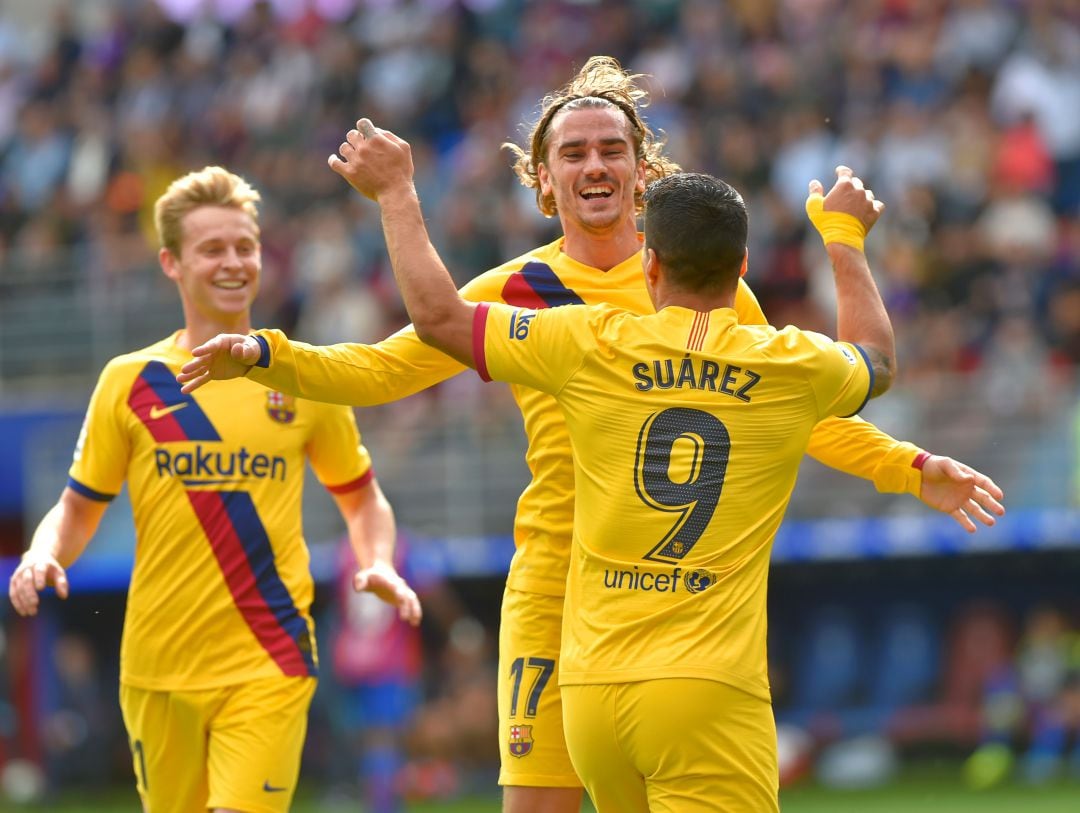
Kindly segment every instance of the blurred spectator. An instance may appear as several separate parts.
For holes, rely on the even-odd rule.
[[[337,762],[344,762],[349,785],[358,787],[367,813],[401,813],[407,799],[448,798],[477,785],[484,788],[488,778],[473,775],[497,763],[494,669],[494,653],[488,631],[466,611],[454,589],[442,577],[417,566],[409,538],[400,537],[395,553],[396,565],[415,588],[422,601],[424,620],[422,628],[415,628],[398,619],[393,608],[367,594],[354,592],[355,556],[345,540],[339,547],[334,598],[326,625],[330,668],[328,685],[321,688],[320,706],[338,744],[333,748]]]
[[[475,618],[463,614],[450,625],[446,644],[434,667],[437,671],[437,688],[416,714],[415,722],[408,734],[408,747],[411,758],[405,776],[406,792],[414,798],[453,796],[460,792],[482,790],[495,785],[495,771],[498,761],[497,709],[495,704],[497,671],[494,636]]]
[[[98,662],[91,640],[77,633],[66,633],[57,638],[51,649],[57,681],[54,705],[43,721],[43,738],[49,782],[54,787],[77,785],[91,787],[104,787],[110,782],[117,752],[102,744],[117,742],[116,717],[108,688],[114,676]]]
[[[1067,767],[1080,777],[1080,635],[1058,608],[1040,605],[1029,612],[1014,660],[988,676],[983,705],[983,742],[965,765],[965,778],[973,787],[986,788],[1009,777],[1017,753],[1022,753],[1021,774],[1026,781],[1037,784],[1057,778],[1066,767],[1066,759],[1072,756]]]
[[[346,538],[339,547],[334,618],[330,623],[332,677],[341,690],[336,709],[331,718],[344,742],[351,775],[359,785],[366,810],[370,813],[399,813],[403,809],[401,784],[405,758],[402,740],[421,699],[421,642],[419,630],[399,619],[394,608],[369,593],[358,593],[353,588],[353,578],[357,569],[355,555]],[[399,572],[409,578],[423,601],[425,587],[408,566],[407,545],[400,539],[395,552],[395,564]]]

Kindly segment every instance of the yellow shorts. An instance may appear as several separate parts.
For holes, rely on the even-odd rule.
[[[558,662],[561,634],[563,597],[524,592],[506,588],[502,601],[499,644],[498,706],[501,767],[498,784],[531,787],[581,787],[582,783],[575,772],[567,750],[563,728],[563,713],[558,680]]]
[[[297,782],[310,704],[317,680],[309,677],[274,677],[203,691],[151,691],[120,685],[120,703],[132,750],[138,791],[145,809],[154,813],[179,813],[218,808],[242,810],[251,813],[283,813],[289,809]]]
[[[777,735],[770,703],[728,685],[711,680],[672,678],[620,684],[562,686],[568,745],[572,759],[599,813],[696,813],[700,811],[736,811],[740,813],[778,813]]]

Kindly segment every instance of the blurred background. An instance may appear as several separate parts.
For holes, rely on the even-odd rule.
[[[356,118],[363,114],[412,141],[420,192],[434,241],[459,283],[558,234],[511,172],[504,140],[521,141],[543,95],[564,83],[591,54],[609,54],[651,79],[650,125],[667,133],[669,154],[686,168],[718,174],[743,191],[751,211],[750,281],[771,322],[832,332],[832,279],[802,206],[809,178],[829,179],[837,162],[853,166],[890,208],[868,240],[868,254],[895,325],[901,374],[891,393],[863,414],[894,435],[977,467],[1006,489],[1008,516],[971,537],[909,496],[886,495],[807,460],[776,547],[770,598],[770,660],[782,749],[785,810],[1075,810],[1080,790],[1080,5],[1066,0],[408,0],[0,0],[0,551],[4,581],[38,520],[62,489],[81,417],[98,372],[110,356],[152,343],[182,322],[176,293],[158,270],[151,204],[175,176],[208,164],[224,164],[261,189],[264,278],[254,322],[310,342],[377,341],[406,322],[389,270],[376,209],[352,195],[324,163]],[[313,551],[323,678],[314,704],[299,807],[363,809],[361,775],[380,775],[378,758],[400,755],[388,785],[417,809],[496,809],[495,635],[516,497],[527,481],[521,420],[505,390],[466,374],[404,401],[357,414],[403,532],[402,561],[426,599],[425,625],[414,635],[343,585],[342,529],[331,502],[313,480],[306,493],[306,534]],[[72,597],[29,622],[0,607],[0,810],[26,803],[86,810],[99,795],[135,810],[131,763],[117,705],[117,652],[133,543],[130,509],[122,496],[71,576]],[[895,808],[875,806],[874,787],[896,800],[909,788],[932,788]],[[384,684],[406,688],[393,708],[377,699]]]

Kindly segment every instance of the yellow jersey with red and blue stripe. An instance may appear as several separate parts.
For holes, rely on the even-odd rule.
[[[576,497],[562,633],[561,684],[612,683],[677,677],[715,679],[767,699],[766,599],[770,549],[794,487],[800,461],[814,426],[824,417],[850,415],[863,407],[873,386],[872,368],[860,347],[799,329],[740,325],[732,308],[703,312],[672,306],[651,315],[636,315],[607,305],[530,310],[484,303],[477,308],[473,346],[477,370],[485,378],[512,382],[553,395],[564,417],[571,444]]]
[[[114,359],[103,370],[91,400],[69,476],[69,487],[92,500],[111,500],[127,482],[134,515],[136,546],[121,648],[121,682],[135,687],[154,690],[205,689],[276,675],[316,675],[317,659],[310,608],[314,589],[302,532],[301,501],[307,458],[322,483],[335,492],[362,487],[372,478],[371,462],[349,408],[297,400],[243,379],[216,383],[190,395],[181,394],[175,375],[191,354],[177,345],[178,333],[149,347]]]

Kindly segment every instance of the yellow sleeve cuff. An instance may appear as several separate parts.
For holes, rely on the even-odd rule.
[[[922,477],[922,466],[928,454],[913,444],[906,442],[899,442],[886,454],[874,469],[873,480],[876,490],[882,493],[909,493],[917,498],[921,495]]]

